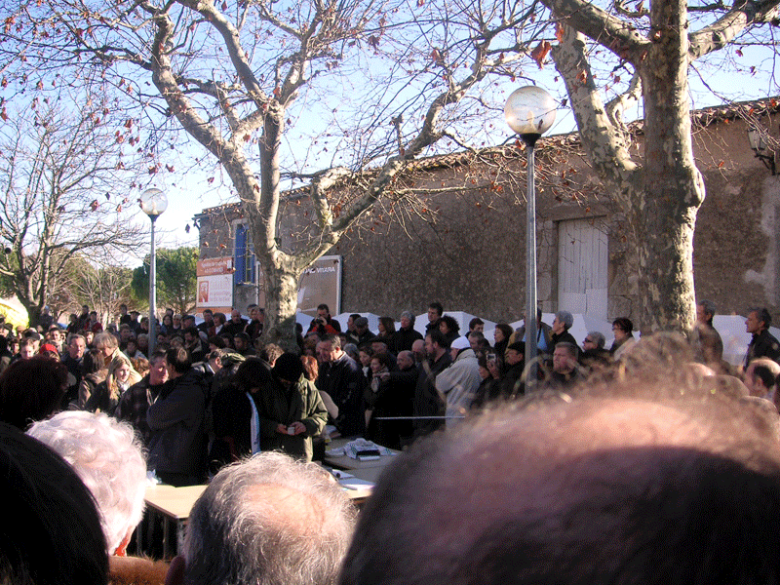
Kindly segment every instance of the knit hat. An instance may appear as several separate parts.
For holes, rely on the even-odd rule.
[[[525,354],[525,342],[523,341],[519,341],[511,344],[505,349],[509,350],[513,350],[521,354]]]
[[[283,353],[276,361],[272,371],[275,376],[280,379],[292,382],[296,382],[304,372],[303,365],[299,356],[292,353]]]

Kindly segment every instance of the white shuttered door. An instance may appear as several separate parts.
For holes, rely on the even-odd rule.
[[[586,219],[579,219],[558,222],[558,309],[584,314],[606,320],[607,314],[608,262],[608,241],[606,233],[600,227],[600,222]]]

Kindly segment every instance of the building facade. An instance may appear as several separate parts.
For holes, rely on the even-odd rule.
[[[330,251],[328,263],[340,260],[337,284],[340,310],[384,314],[398,318],[401,311],[423,312],[431,300],[439,300],[447,310],[459,310],[507,323],[521,318],[525,302],[526,160],[521,148],[512,146],[473,153],[459,153],[421,160],[404,179],[404,198],[378,205]],[[780,179],[774,173],[772,147],[777,144],[777,104],[773,99],[746,105],[703,110],[694,113],[694,153],[708,192],[698,214],[694,242],[694,267],[697,298],[714,300],[721,314],[744,314],[748,306],[765,306],[780,317]],[[624,221],[588,164],[575,134],[541,139],[537,146],[537,201],[538,299],[545,313],[562,309],[610,320],[621,316],[636,317],[636,280],[632,267],[632,240]],[[219,258],[231,263],[232,305],[239,308],[262,299],[262,280],[239,204],[206,209],[198,216],[202,261]],[[306,226],[310,220],[304,192],[293,192],[284,198],[281,219],[282,246],[291,250],[306,238]],[[749,143],[747,128],[758,123],[771,138],[766,160],[757,158]],[[635,136],[637,152],[642,148],[642,134]]]

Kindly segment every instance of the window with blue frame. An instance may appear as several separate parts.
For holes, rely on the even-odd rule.
[[[235,263],[234,284],[256,283],[256,264],[254,250],[251,240],[251,236],[246,225],[241,224],[236,229],[234,259]]]

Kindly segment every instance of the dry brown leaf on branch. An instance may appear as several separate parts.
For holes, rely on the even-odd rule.
[[[549,53],[552,47],[551,43],[547,41],[541,41],[532,51],[530,55],[533,60],[537,63],[539,69],[543,69],[544,65],[544,61]]]

